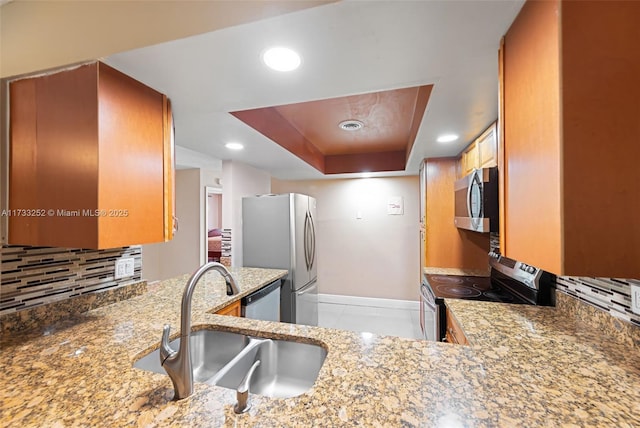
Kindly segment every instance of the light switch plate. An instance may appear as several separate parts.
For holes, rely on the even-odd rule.
[[[115,266],[114,279],[120,279],[130,277],[134,275],[134,258],[121,258],[116,261]]]
[[[631,306],[632,312],[633,312],[640,315],[640,286],[638,285],[631,285],[631,286],[632,308]]]

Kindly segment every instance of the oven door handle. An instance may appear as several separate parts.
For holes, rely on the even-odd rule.
[[[423,283],[420,287],[420,293],[424,298],[425,299],[430,301],[434,304],[436,302],[436,298],[435,294],[429,285]]]
[[[422,317],[424,320],[423,330],[425,337],[425,339],[430,340],[440,341],[442,338],[440,314],[440,307],[431,291],[427,286],[423,284],[420,291],[421,300],[420,309]],[[434,314],[428,318],[432,320],[429,324],[428,328],[426,320],[427,318],[426,313]]]
[[[437,304],[430,302],[427,300],[423,300],[423,304],[426,305],[431,312],[436,312],[437,308]]]
[[[430,310],[435,311],[437,306],[437,303],[429,296],[422,290],[421,289],[422,302],[426,305],[427,305]]]

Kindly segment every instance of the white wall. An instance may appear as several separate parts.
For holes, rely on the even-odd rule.
[[[207,198],[208,209],[207,212],[207,231],[213,228],[221,228],[222,214],[222,193],[208,193]]]
[[[232,266],[242,266],[242,198],[246,196],[251,196],[261,194],[270,193],[271,189],[271,178],[269,173],[236,161],[223,161],[222,170],[223,171],[222,180],[223,193],[222,200],[222,220],[223,228],[230,228],[232,231]]]
[[[205,179],[208,185],[214,186],[217,185],[215,178],[220,177],[222,169],[222,162],[221,160],[204,153],[198,152],[179,145],[175,145],[175,160],[177,168],[199,168],[205,170]]]
[[[180,275],[193,272],[201,265],[206,262],[206,196],[205,187],[210,186],[219,188],[222,174],[222,161],[211,156],[176,145],[176,176],[175,181],[176,215],[179,221],[179,228],[172,241],[142,246],[142,278],[150,281],[167,279]]]
[[[193,272],[205,261],[205,249],[204,215],[205,210],[204,201],[204,187],[201,169],[183,169],[176,171],[175,182],[176,208],[176,216],[179,221],[179,228],[172,241],[156,244],[142,245],[142,277],[148,281],[168,279],[180,275]]]
[[[419,251],[419,180],[417,176],[404,177],[330,180],[290,181],[272,180],[272,193],[304,193],[316,198],[318,209],[317,215],[318,277],[319,293],[407,300],[418,300],[420,274]],[[389,197],[402,196],[404,203],[404,215],[387,215],[387,205]],[[362,219],[355,219],[358,211],[362,214]]]

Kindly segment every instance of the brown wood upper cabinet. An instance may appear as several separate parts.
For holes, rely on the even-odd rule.
[[[442,268],[452,268],[484,271],[488,270],[487,257],[490,246],[489,234],[483,234],[457,228],[454,223],[455,201],[454,187],[459,163],[458,158],[432,158],[424,160],[422,168],[421,180],[423,180],[421,187],[424,191],[424,211],[422,215],[424,219],[421,247],[421,251],[424,255],[423,260],[424,266]]]
[[[640,278],[640,195],[637,165],[640,143],[640,59],[637,43],[640,38],[640,2],[577,2],[557,1],[527,1],[505,36],[501,53],[501,116],[504,156],[501,172],[503,181],[501,247],[503,254],[561,275]]]
[[[173,233],[173,194],[174,172],[173,127],[170,103],[165,96],[99,61],[54,73],[9,82],[10,104],[9,167],[9,209],[12,214],[8,221],[8,244],[99,249],[170,240]]]
[[[496,122],[487,129],[476,139],[465,148],[461,154],[460,159],[458,177],[460,178],[472,172],[473,169],[492,167],[497,166],[497,147]]]

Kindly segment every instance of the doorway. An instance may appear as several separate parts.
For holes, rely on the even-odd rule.
[[[213,261],[220,262],[221,254],[222,232],[222,189],[208,186],[205,189],[205,202],[206,214],[205,219],[207,236],[205,241],[206,245],[205,252],[207,256],[207,262]]]

